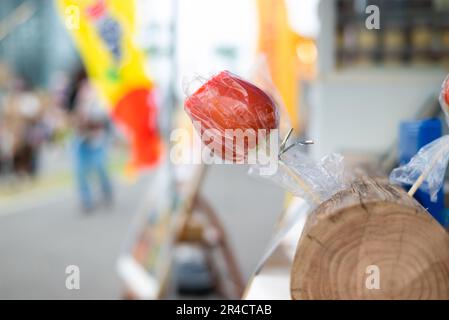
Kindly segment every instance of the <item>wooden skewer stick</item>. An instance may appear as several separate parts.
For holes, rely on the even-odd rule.
[[[447,148],[442,148],[435,156],[432,160],[431,164],[428,166],[418,178],[409,190],[407,194],[413,197],[416,192],[422,184],[428,175],[437,163],[438,161],[447,150]]]
[[[279,147],[280,153],[281,154],[283,153],[287,142],[291,135],[293,131],[293,128],[291,128],[286,135],[283,140]]]
[[[305,182],[290,168],[281,160],[279,160],[279,164],[283,167],[285,171],[290,177],[294,179],[294,180],[298,185],[301,188],[310,196],[315,205],[319,205],[322,201],[316,193],[312,191],[308,184]]]
[[[298,185],[301,188],[310,196],[315,205],[319,205],[322,202],[320,198],[316,193],[312,191],[308,184],[301,179],[292,169],[281,160],[281,155],[297,144],[290,145],[289,147],[286,147],[287,142],[293,132],[293,128],[291,128],[283,140],[280,146],[279,160],[279,164],[283,167],[285,171]],[[308,141],[304,142],[297,143],[300,144],[312,144],[312,141]]]

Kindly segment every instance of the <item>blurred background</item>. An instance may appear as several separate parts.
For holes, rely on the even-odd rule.
[[[119,299],[124,298],[239,297],[267,248],[289,199],[280,188],[248,176],[243,166],[211,166],[207,168],[176,167],[169,163],[170,135],[173,129],[187,126],[182,102],[198,81],[225,69],[257,83],[268,90],[275,88],[285,107],[282,116],[294,130],[296,138],[312,138],[316,143],[305,150],[316,160],[330,152],[340,152],[352,163],[388,174],[397,163],[406,161],[424,144],[441,136],[444,130],[438,100],[440,88],[449,68],[449,0],[124,0],[1,0],[0,8],[0,299]],[[197,210],[186,234],[176,235],[176,220],[184,215],[193,191],[198,191],[206,204]],[[373,29],[367,27],[367,20],[375,11],[365,11],[370,4],[379,8],[379,26]],[[71,272],[69,266],[76,266],[79,278],[79,290]],[[445,208],[443,200],[434,211],[439,212]]]

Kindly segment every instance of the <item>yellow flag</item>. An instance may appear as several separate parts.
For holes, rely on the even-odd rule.
[[[298,35],[293,32],[289,26],[286,8],[284,0],[257,0],[258,11],[259,15],[259,51],[266,55],[272,79],[278,90],[286,107],[292,126],[298,133],[300,129],[298,115],[298,93],[299,87],[297,81],[297,64],[296,47],[298,39]]]
[[[150,88],[153,84],[144,71],[144,54],[133,42],[135,19],[135,0],[58,0],[59,7],[69,30],[73,36],[90,78],[110,107],[114,106],[126,93],[135,88]]]
[[[110,109],[114,120],[122,127],[130,142],[132,150],[131,166],[133,169],[150,167],[158,163],[163,150],[163,146],[157,126],[157,110],[152,81],[145,73],[144,62],[144,54],[134,43],[135,29],[135,0],[57,0],[62,15],[66,26],[72,34],[87,71],[89,78]]]

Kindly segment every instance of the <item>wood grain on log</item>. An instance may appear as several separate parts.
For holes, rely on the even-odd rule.
[[[338,193],[320,205],[309,217],[299,241],[291,273],[291,294],[293,299],[449,299],[449,235],[442,227],[421,205],[399,188],[372,180],[364,179],[353,184],[352,188]],[[378,286],[371,283],[373,277],[378,276]],[[372,271],[373,266],[378,269],[378,274]]]

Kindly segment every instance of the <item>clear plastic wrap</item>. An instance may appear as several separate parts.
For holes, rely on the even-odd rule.
[[[437,199],[437,195],[443,184],[446,169],[449,159],[449,135],[446,135],[424,146],[408,163],[393,170],[390,176],[390,182],[400,184],[413,185],[421,180],[420,188],[430,194],[431,199],[434,203]]]
[[[280,155],[278,163],[278,169],[274,175],[261,175],[262,177],[267,178],[296,196],[305,199],[310,207],[313,208],[330,198],[334,194],[348,187],[351,181],[350,177],[346,174],[343,155],[333,153],[325,156],[319,161],[314,161],[300,151],[300,147],[296,147]],[[259,175],[259,166],[250,166],[249,174],[253,175]]]
[[[326,200],[339,191],[345,189],[348,185],[345,180],[345,174],[344,159],[342,155],[334,153],[324,156],[320,161],[315,162],[308,158],[298,150],[293,150],[282,155],[283,160],[280,160],[280,172],[273,176],[273,180],[281,185],[294,195],[307,199],[309,203],[317,205]],[[291,172],[295,173],[292,176]]]
[[[222,71],[203,84],[196,92],[188,97],[185,102],[185,110],[194,124],[195,129],[199,132],[203,140],[208,140],[206,146],[212,149],[223,159],[234,161],[239,161],[248,157],[248,150],[256,148],[260,138],[265,138],[272,129],[278,129],[279,115],[277,107],[272,98],[256,86],[227,71]],[[237,141],[236,134],[237,129],[245,136],[242,144]]]
[[[256,273],[260,268],[271,255],[288,233],[296,224],[301,218],[303,212],[310,214],[315,208],[338,192],[343,190],[349,187],[353,178],[346,173],[343,156],[339,154],[333,153],[325,156],[318,162],[314,161],[299,150],[298,146],[280,154],[278,165],[278,169],[274,175],[259,175],[274,182],[294,195],[305,200],[305,205],[303,210],[295,210],[289,221],[279,230],[275,234],[259,264],[256,269]],[[249,175],[258,175],[259,170],[259,166],[250,166]],[[313,216],[311,222],[316,222]]]
[[[394,169],[390,175],[390,182],[398,184],[404,184],[413,186],[409,192],[410,196],[414,194],[418,188],[428,193],[431,197],[431,201],[436,202],[438,192],[443,185],[445,174],[449,159],[449,135],[446,135],[422,147],[414,157],[406,164]],[[439,97],[440,105],[446,117],[446,121],[449,125],[449,75],[443,82]]]

